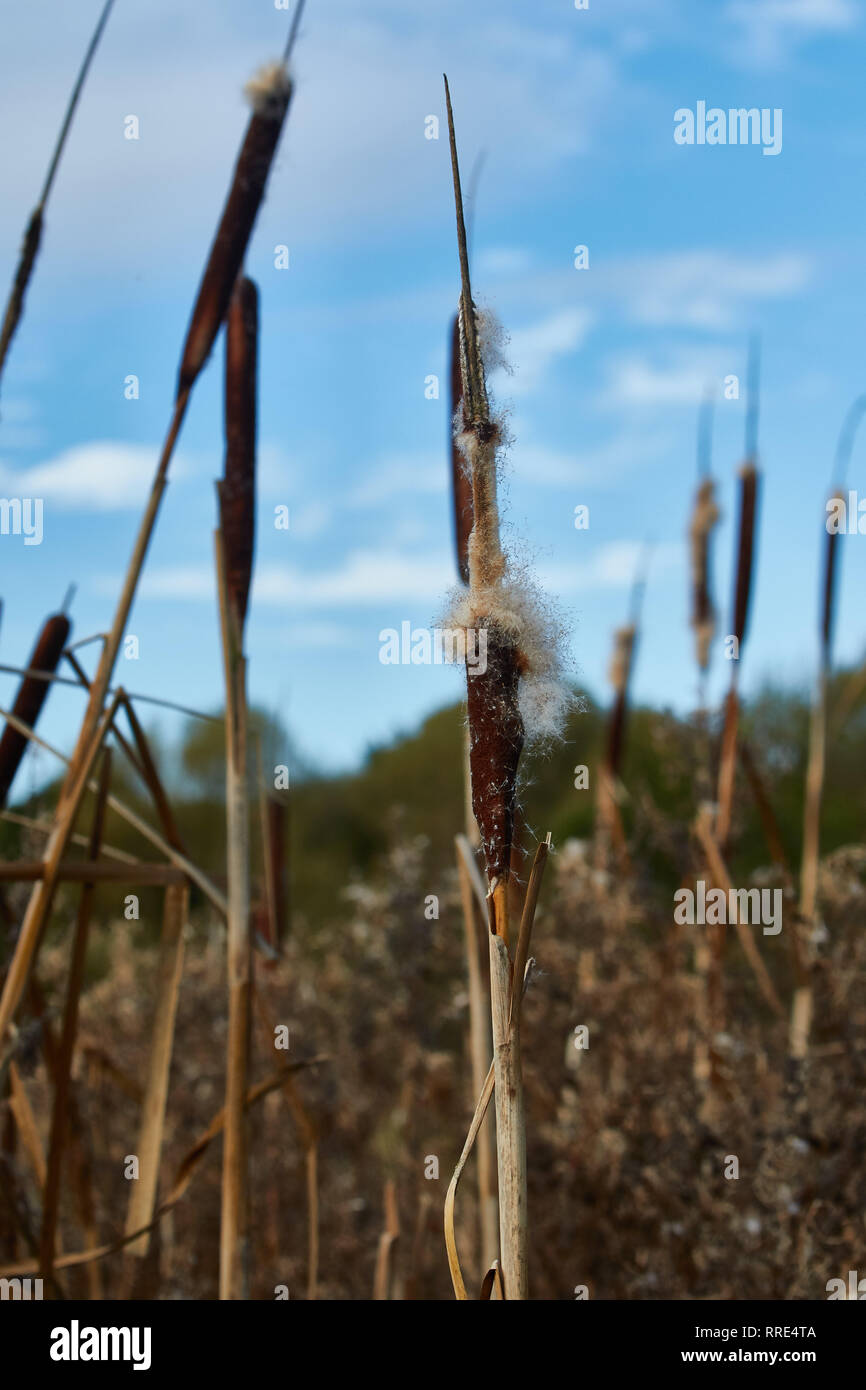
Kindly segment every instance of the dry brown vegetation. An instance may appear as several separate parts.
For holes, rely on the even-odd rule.
[[[92,679],[69,646],[68,618],[52,615],[39,637],[0,744],[0,786],[4,799],[63,661],[90,693],[87,711],[60,785],[6,816],[0,1003],[0,1275],[39,1273],[50,1296],[157,1298],[811,1299],[863,1259],[866,850],[839,837],[821,858],[824,785],[845,772],[828,758],[828,721],[863,754],[863,672],[834,685],[831,646],[837,551],[827,546],[821,605],[821,663],[811,722],[803,846],[791,843],[790,818],[803,822],[804,728],[789,738],[796,766],[768,758],[774,710],[743,708],[735,660],[724,710],[680,722],[629,709],[630,677],[639,647],[641,578],[628,624],[615,634],[611,712],[602,720],[562,685],[557,668],[558,630],[501,547],[497,493],[500,424],[488,398],[481,320],[472,297],[450,92],[446,90],[457,219],[461,302],[451,331],[454,495],[459,588],[451,618],[488,636],[486,671],[467,678],[467,715],[433,751],[440,781],[426,806],[422,781],[386,781],[375,835],[356,809],[381,771],[324,799],[315,778],[285,796],[263,789],[260,730],[247,707],[244,637],[254,546],[258,295],[242,264],[293,93],[284,63],[255,81],[251,115],[191,317],[164,446],[111,628],[102,638]],[[159,754],[113,672],[191,391],[226,324],[226,454],[215,546],[226,688],[219,796],[179,805],[167,791]],[[671,890],[703,878],[715,889],[771,887],[784,894],[785,932],[677,925]],[[548,739],[559,722],[592,780],[583,832],[532,787],[545,776],[529,754],[536,723]],[[731,631],[744,646],[759,530],[756,366],[752,369]],[[692,619],[701,674],[708,666],[716,616],[710,573],[714,485],[704,458],[692,526]],[[123,893],[151,893],[160,932],[137,933],[117,908]],[[20,270],[11,295],[4,352],[24,306]],[[311,863],[324,863],[325,891],[310,892]]]

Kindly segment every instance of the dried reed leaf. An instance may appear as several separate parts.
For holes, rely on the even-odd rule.
[[[213,1140],[224,1130],[225,1112],[221,1109],[185,1155],[176,1172],[174,1182],[167,1196],[157,1209],[148,1225],[101,1246],[67,1254],[55,1260],[55,1269],[79,1267],[117,1252],[154,1229],[160,1220],[173,1208],[186,1192],[195,1172]],[[287,1076],[295,1072],[331,1060],[325,1053],[278,1068],[262,1081],[248,1089],[244,1104],[248,1108],[266,1095],[282,1086]],[[24,1262],[0,1267],[0,1277],[11,1277],[36,1272],[36,1261]]]
[[[188,883],[166,888],[155,992],[155,1009],[146,1087],[140,1118],[136,1152],[139,1157],[139,1180],[132,1184],[126,1222],[126,1233],[134,1232],[150,1224],[156,1199],[177,1011],[184,957],[184,932],[187,922],[189,902]],[[150,1243],[148,1233],[128,1246],[129,1255],[146,1256]]]
[[[473,1147],[494,1091],[494,1064],[491,1063],[470,1127],[465,1143],[447,1190],[444,1212],[444,1227],[447,1258],[456,1299],[466,1301],[468,1296],[462,1274],[457,1249],[454,1218],[457,1187]]]
[[[495,1290],[499,1300],[505,1300],[504,1288],[498,1259],[494,1260],[484,1276],[479,1296],[479,1301],[491,1301]]]

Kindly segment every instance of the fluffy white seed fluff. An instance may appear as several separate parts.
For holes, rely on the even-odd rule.
[[[470,540],[470,586],[453,591],[445,625],[473,632],[486,625],[498,627],[512,639],[519,653],[518,699],[527,744],[544,745],[561,736],[568,715],[578,702],[567,676],[567,629],[562,619],[531,577],[528,564],[503,555],[498,565],[491,563],[487,570],[502,573],[496,581],[483,586],[472,573],[472,544]],[[492,311],[485,309],[476,313],[479,348],[486,375],[495,369],[512,371],[504,353],[508,338]],[[452,424],[454,437],[469,475],[482,450],[473,432],[464,430],[462,403],[456,408]],[[499,481],[504,455],[512,443],[503,412],[491,410],[491,418],[496,426],[496,442],[488,455]]]
[[[514,641],[520,660],[518,699],[527,744],[543,745],[561,736],[567,716],[575,706],[576,698],[566,676],[565,650],[567,633],[564,625],[551,604],[542,595],[525,570],[509,564],[505,579],[499,584],[482,589],[457,589],[452,596],[447,625],[473,632],[486,625],[498,627]]]
[[[261,115],[274,114],[285,106],[291,89],[291,80],[286,66],[280,62],[272,62],[259,69],[244,87],[245,96],[256,114]]]

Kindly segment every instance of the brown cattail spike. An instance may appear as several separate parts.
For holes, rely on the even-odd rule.
[[[825,564],[821,632],[822,664],[825,669],[829,669],[833,632],[838,553],[838,531],[834,529],[827,532],[825,554]],[[832,500],[845,501],[841,493],[836,492]]]
[[[747,462],[740,471],[740,501],[737,564],[733,631],[737,639],[738,647],[742,648],[746,632],[753,575],[754,546],[758,494],[758,473],[753,463]]]
[[[253,107],[226,203],[202,278],[182,355],[177,388],[178,397],[189,391],[207,359],[227,310],[259,209],[292,94],[292,85],[286,68],[280,63],[264,69],[246,88]]]
[[[228,595],[239,629],[244,628],[252,569],[255,529],[256,400],[258,317],[258,292],[252,280],[243,276],[236,285],[229,309],[226,339],[225,414],[226,451],[224,477],[219,487],[220,521],[223,537]]]
[[[524,731],[518,703],[518,660],[514,644],[497,627],[490,627],[487,634],[487,670],[467,677],[467,690],[473,811],[481,834],[489,881],[506,876],[509,869],[514,823],[517,772],[524,741]]]
[[[475,628],[485,632],[487,645],[486,670],[471,673],[467,665],[467,695],[472,805],[484,848],[489,883],[508,878],[513,834],[517,771],[524,740],[524,728],[519,706],[518,687],[522,661],[516,643],[495,616],[505,572],[505,559],[500,544],[496,468],[498,429],[491,416],[471,288],[457,148],[450,94],[446,77],[445,85],[461,279],[461,294],[459,318],[463,421],[466,429],[459,441],[471,475],[473,524],[467,545],[470,605]]]
[[[1,376],[11,342],[23,312],[25,294],[39,249],[43,228],[45,206],[51,190],[66,140],[89,68],[111,10],[114,0],[106,0],[86,52],[61,125],[38,203],[31,215],[26,231],[0,333],[0,372]]]
[[[37,640],[28,664],[28,669],[52,674],[56,670],[69,635],[71,624],[66,614],[55,614],[47,619]],[[0,740],[0,807],[5,806],[8,794],[21,763],[28,741],[25,735],[8,723]],[[35,726],[51,684],[34,676],[26,676],[21,683],[13,707],[13,714],[31,728]]]
[[[714,481],[706,476],[699,484],[689,530],[690,554],[692,581],[692,606],[691,625],[695,634],[697,662],[702,672],[706,672],[709,666],[710,648],[715,627],[715,612],[711,596],[710,569],[710,545],[712,529],[717,523],[720,515],[714,499]]]
[[[609,673],[615,696],[609,724],[606,764],[612,777],[618,777],[621,769],[627,712],[628,690],[637,631],[635,624],[630,624],[615,631],[613,652]]]

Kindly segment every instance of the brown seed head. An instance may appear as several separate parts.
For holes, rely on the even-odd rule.
[[[825,553],[825,568],[821,630],[822,658],[825,667],[829,666],[833,631],[838,550],[838,532],[834,530],[827,533]],[[834,498],[845,501],[840,492],[833,494]]]
[[[702,671],[708,670],[710,645],[715,628],[715,612],[711,596],[710,573],[710,552],[711,532],[721,516],[714,500],[714,484],[712,478],[706,477],[699,483],[689,530],[692,589],[692,606],[691,625],[695,634],[697,662]]]
[[[28,663],[28,669],[49,673],[55,672],[72,627],[67,616],[61,613],[53,615],[47,619],[34,647]],[[29,742],[26,736],[7,723],[0,741],[0,807],[5,806],[7,796]],[[34,676],[27,676],[22,679],[13,707],[13,713],[22,721],[31,727],[35,727],[51,684]]]
[[[258,312],[258,293],[253,281],[243,276],[237,283],[229,308],[226,338],[225,415],[226,446],[224,476],[219,487],[221,525],[229,600],[241,629],[245,620],[252,569],[255,533],[256,411]]]
[[[253,107],[225,206],[203,275],[183,351],[179,373],[177,395],[189,390],[207,359],[226,313],[259,209],[292,94],[291,82],[285,67],[278,64],[264,70],[251,84]]]
[[[758,492],[758,473],[753,463],[747,462],[740,471],[740,500],[738,546],[733,629],[741,649],[746,632],[753,573],[755,528]]]
[[[467,698],[470,745],[470,762],[473,810],[484,848],[489,883],[508,874],[514,825],[517,771],[524,740],[524,729],[518,701],[519,658],[515,643],[497,625],[488,625],[486,671],[472,675],[467,672]]]

